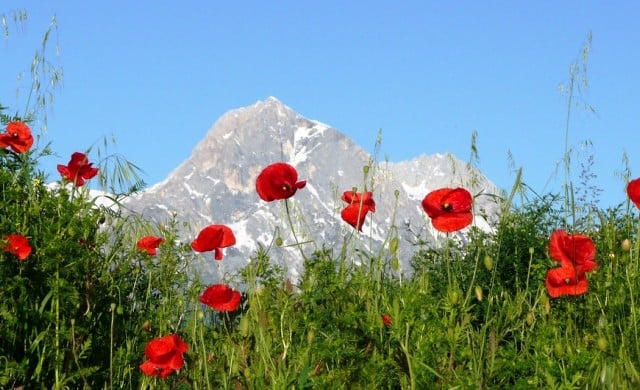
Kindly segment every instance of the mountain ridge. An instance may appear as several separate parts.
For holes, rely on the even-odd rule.
[[[450,186],[467,186],[472,193],[498,193],[498,189],[479,171],[449,154],[423,155],[407,161],[395,162],[379,162],[351,139],[336,129],[319,121],[307,119],[272,96],[252,105],[228,111],[218,119],[194,148],[190,157],[173,170],[166,179],[131,197],[127,202],[129,208],[156,222],[163,222],[175,216],[181,221],[188,222],[193,230],[183,232],[186,240],[192,239],[199,229],[214,223],[230,226],[237,238],[237,245],[225,250],[225,258],[220,266],[227,272],[233,272],[247,264],[259,245],[268,246],[278,234],[291,247],[271,249],[272,260],[286,269],[293,279],[302,273],[303,261],[294,240],[314,242],[303,247],[304,251],[312,251],[320,243],[339,243],[354,230],[339,217],[344,204],[340,199],[341,192],[353,189],[373,191],[377,212],[368,216],[360,239],[362,246],[373,249],[383,243],[392,223],[399,227],[399,238],[403,242],[401,263],[404,270],[408,268],[411,247],[419,236],[426,241],[435,241],[437,236],[421,207],[420,201],[430,190]],[[281,202],[263,202],[255,191],[255,178],[265,166],[278,161],[288,162],[297,169],[300,180],[307,180],[307,185],[290,200],[289,212],[299,237],[294,237],[289,233],[288,218]],[[476,202],[476,226],[487,230],[490,226],[481,215],[497,215],[497,206],[480,196]],[[221,271],[203,261],[200,273],[208,280],[219,280]]]

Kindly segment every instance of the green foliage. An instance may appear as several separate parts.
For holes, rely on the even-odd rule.
[[[372,254],[361,245],[367,238],[355,233],[346,234],[342,246],[322,242],[312,254],[305,254],[294,234],[306,267],[298,280],[287,279],[285,270],[271,264],[269,248],[260,248],[246,267],[221,282],[234,283],[242,290],[242,303],[236,311],[219,313],[197,302],[204,286],[191,274],[194,252],[180,237],[181,227],[174,221],[159,226],[118,210],[121,198],[141,188],[136,166],[117,155],[100,155],[100,184],[116,193],[114,209],[100,206],[84,187],[46,185],[37,161],[49,148],[18,154],[0,148],[0,238],[12,233],[25,235],[34,251],[23,261],[1,247],[0,261],[0,388],[140,388],[144,389],[257,388],[404,389],[453,388],[640,388],[640,314],[638,308],[640,285],[640,221],[629,205],[599,211],[592,202],[586,209],[589,223],[569,225],[567,215],[575,215],[572,186],[561,196],[550,194],[528,198],[519,174],[511,196],[498,200],[501,216],[487,232],[473,226],[464,237],[448,236],[416,247],[409,274],[397,273],[398,249],[397,226],[391,225],[383,248]],[[590,235],[596,245],[599,268],[588,275],[589,291],[582,295],[551,300],[545,288],[546,270],[557,265],[548,255],[549,235],[560,227]],[[165,379],[145,376],[139,368],[150,340],[173,333],[179,334],[189,347],[183,367]],[[155,257],[137,249],[136,241],[147,234],[165,238]],[[287,223],[293,230],[292,213],[301,209],[285,203]],[[363,175],[372,188],[375,179],[367,166]],[[2,124],[18,118],[0,110]],[[515,206],[512,201],[518,189],[526,200]],[[479,160],[473,134],[472,160]],[[281,245],[278,231],[274,243]]]

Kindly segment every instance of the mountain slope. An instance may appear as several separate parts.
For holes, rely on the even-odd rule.
[[[237,245],[225,250],[225,258],[221,264],[222,272],[233,271],[247,264],[258,245],[269,246],[276,236],[283,238],[286,248],[271,248],[270,259],[286,268],[293,279],[301,273],[303,261],[299,249],[308,254],[321,247],[340,248],[344,239],[355,230],[341,220],[340,211],[344,205],[340,198],[342,192],[356,187],[373,191],[377,212],[368,216],[362,233],[352,241],[352,246],[377,248],[389,232],[395,207],[395,221],[402,239],[401,263],[406,267],[410,259],[410,244],[418,239],[433,241],[434,233],[419,203],[429,191],[440,187],[465,185],[474,194],[479,192],[496,193],[498,189],[479,172],[469,169],[466,164],[449,155],[422,156],[410,161],[395,163],[374,163],[368,153],[343,134],[327,125],[303,117],[272,97],[247,107],[228,112],[217,121],[193,151],[192,156],[175,169],[165,180],[134,196],[128,202],[128,207],[155,221],[167,221],[175,212],[178,220],[189,222],[191,229],[184,232],[186,240],[191,241],[201,228],[212,223],[229,225],[237,237]],[[289,202],[289,218],[283,202],[265,202],[259,199],[255,190],[255,179],[264,166],[279,161],[287,162],[297,168],[300,180],[307,180],[307,186],[297,192]],[[208,254],[200,271],[206,280],[216,280],[221,272]],[[495,216],[496,208],[487,197],[479,197],[475,208]],[[486,225],[482,218],[475,218],[475,223],[484,229]],[[294,227],[297,236],[291,235],[290,222]],[[296,241],[305,243],[296,246]]]

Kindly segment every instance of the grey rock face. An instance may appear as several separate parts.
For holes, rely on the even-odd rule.
[[[309,256],[315,249],[329,248],[338,253],[345,244],[355,263],[359,261],[355,249],[378,250],[389,234],[398,234],[400,241],[400,265],[407,272],[414,243],[419,240],[431,242],[442,235],[433,229],[420,204],[427,192],[438,188],[463,186],[473,193],[496,194],[498,189],[479,172],[449,154],[418,157],[410,161],[395,163],[374,161],[368,153],[343,134],[327,125],[303,117],[272,97],[253,105],[228,112],[217,121],[193,151],[192,156],[175,169],[165,180],[131,197],[127,202],[127,207],[154,221],[162,223],[176,214],[178,221],[187,221],[191,227],[183,232],[185,241],[192,241],[200,229],[210,224],[225,224],[233,230],[238,242],[234,247],[224,249],[225,256],[221,263],[213,264],[213,254],[206,254],[199,271],[206,282],[219,279],[222,272],[233,272],[247,264],[259,245],[267,247],[278,237],[283,238],[283,248],[272,245],[269,252],[271,261],[285,267],[293,280],[302,272],[304,260],[299,250]],[[287,162],[296,168],[300,180],[307,180],[307,185],[288,200],[289,215],[283,201],[263,202],[255,192],[255,178],[267,165],[280,161]],[[373,191],[377,211],[368,215],[361,234],[341,220],[340,213],[345,204],[340,198],[343,192],[355,188],[359,191]],[[490,218],[497,216],[497,207],[490,197],[479,196],[474,203],[474,224],[483,229],[490,228],[482,214]],[[296,234],[292,234],[291,223]]]

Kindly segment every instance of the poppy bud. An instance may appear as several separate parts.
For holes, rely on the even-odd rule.
[[[597,343],[598,348],[602,351],[605,352],[608,346],[608,342],[606,338],[604,337],[599,337]]]
[[[562,358],[564,354],[564,349],[562,344],[558,342],[558,343],[555,344],[554,349],[554,354],[556,357],[557,358]]]
[[[397,253],[399,240],[397,239],[399,238],[395,237],[390,241],[390,252],[394,254]]]
[[[526,321],[528,325],[532,325],[534,321],[535,318],[533,313],[529,311],[526,317]]]
[[[249,321],[249,317],[247,315],[243,315],[241,319],[239,325],[239,329],[240,333],[243,337],[247,337],[249,333],[249,325],[250,325]]]
[[[458,302],[460,298],[460,292],[457,290],[453,290],[455,291],[450,291],[449,296],[449,303],[452,305],[456,305]]]
[[[363,166],[363,172],[365,175],[368,174],[370,167],[368,165],[364,165],[366,166]]]
[[[263,310],[262,310],[257,314],[259,314],[258,318],[259,326],[264,329],[267,329],[270,323],[268,313]]]
[[[281,247],[283,244],[283,239],[281,237],[277,237],[275,241],[275,243],[277,247]]]
[[[232,359],[230,363],[231,363],[229,369],[229,370],[232,375],[236,375],[239,371],[239,365],[237,360],[236,359]]]
[[[315,333],[313,329],[309,329],[309,331],[307,333],[307,341],[310,346],[313,342],[315,337]]]
[[[141,325],[141,329],[148,332],[151,328],[151,322],[148,320],[147,320]]]
[[[483,297],[483,293],[482,288],[478,285],[476,285],[475,288],[475,294],[478,301],[482,301]]]
[[[549,301],[548,300],[545,304],[545,314],[549,315],[551,308],[551,306]]]
[[[394,256],[391,262],[391,266],[392,270],[397,271],[399,270],[400,266],[399,262],[399,258],[396,256]]]
[[[630,251],[631,247],[631,241],[628,239],[626,239],[622,241],[621,246],[622,251],[626,252]]]
[[[488,255],[487,254],[484,258],[484,264],[486,269],[490,271],[492,269],[493,265],[492,258]]]

